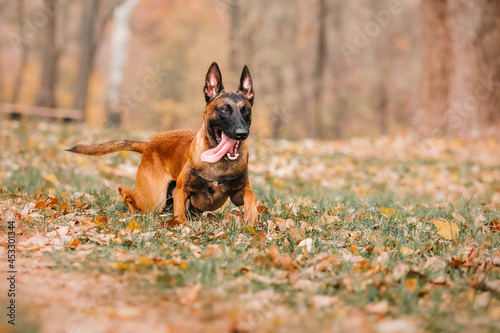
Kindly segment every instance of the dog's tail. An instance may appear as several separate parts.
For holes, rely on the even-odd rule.
[[[67,151],[80,154],[97,156],[111,153],[121,151],[134,151],[142,154],[149,142],[136,141],[130,140],[118,140],[116,141],[112,141],[100,144],[88,145],[81,144],[77,145],[70,149],[65,150]]]

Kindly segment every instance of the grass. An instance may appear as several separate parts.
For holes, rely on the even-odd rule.
[[[55,270],[62,279],[103,280],[93,291],[78,292],[73,289],[72,306],[83,318],[99,319],[120,330],[136,323],[181,330],[210,331],[214,329],[233,331],[399,331],[467,332],[500,330],[500,306],[500,238],[494,223],[499,219],[500,187],[498,150],[495,142],[431,141],[432,154],[423,153],[419,143],[402,138],[372,140],[362,139],[332,143],[308,141],[295,142],[256,140],[252,141],[251,182],[262,206],[267,207],[255,229],[242,225],[236,208],[229,204],[213,214],[206,214],[178,229],[159,229],[158,224],[172,215],[129,215],[116,190],[118,184],[133,185],[134,171],[141,156],[123,153],[94,158],[69,154],[62,150],[84,140],[96,142],[123,137],[147,140],[151,133],[118,133],[106,130],[98,131],[72,125],[3,122],[0,126],[0,139],[7,144],[0,163],[1,192],[0,196],[1,232],[6,233],[6,220],[13,219],[18,223],[19,254],[24,261],[43,261],[51,269],[40,272],[49,279]],[[19,331],[32,331],[54,325],[67,326],[72,320],[58,315],[57,308],[67,306],[54,299],[52,311],[35,308],[22,311],[42,314]],[[448,237],[437,228],[435,221],[445,221],[458,227],[458,232]],[[126,315],[125,307],[139,313],[145,309],[159,315],[155,318]],[[44,246],[32,244],[33,237],[44,237]],[[32,291],[34,299],[41,296]]]

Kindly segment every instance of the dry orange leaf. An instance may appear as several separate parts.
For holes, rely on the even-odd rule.
[[[255,236],[251,239],[251,243],[260,244],[266,243],[266,234],[264,232],[260,231],[260,232],[255,234]]]
[[[75,248],[82,243],[81,242],[79,239],[73,239],[68,245],[73,248]]]
[[[216,219],[216,215],[214,213],[208,212],[206,215],[207,220],[210,222],[214,221]]]
[[[106,227],[107,223],[108,225],[108,220],[106,216],[98,216],[94,219],[94,223],[96,223],[96,225],[102,228]]]
[[[291,238],[295,240],[297,243],[301,242],[304,238],[303,234],[301,232],[297,227],[293,226],[291,226],[288,230],[288,232]]]
[[[67,204],[68,203],[64,202],[60,205],[59,209],[63,211],[67,209]]]
[[[269,208],[265,206],[261,205],[260,204],[257,208],[258,212],[261,213],[267,213],[269,212]]]
[[[496,233],[496,232],[500,232],[500,222],[497,220],[493,220],[489,223],[489,227],[491,231],[491,232]]]
[[[37,209],[44,208],[45,206],[45,201],[40,201],[36,203],[34,208]]]

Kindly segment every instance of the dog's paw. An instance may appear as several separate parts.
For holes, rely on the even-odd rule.
[[[172,219],[163,221],[159,225],[163,228],[174,228],[179,226],[183,224],[183,221],[181,221],[176,217],[174,216]]]
[[[244,212],[244,216],[243,218],[247,225],[254,227],[257,224],[259,215],[258,214],[257,208]]]

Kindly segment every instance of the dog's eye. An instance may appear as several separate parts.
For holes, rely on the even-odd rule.
[[[226,108],[221,108],[221,110],[220,108],[221,112],[226,113],[228,112],[228,109]]]

